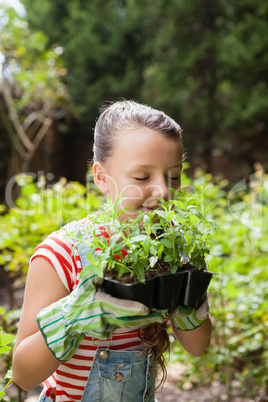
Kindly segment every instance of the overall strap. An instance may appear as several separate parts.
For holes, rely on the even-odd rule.
[[[83,242],[77,241],[77,239],[74,239],[74,244],[76,245],[81,262],[82,266],[82,269],[89,265],[89,262],[86,256],[86,253],[87,251],[92,254],[95,259],[97,259],[97,253],[96,251],[92,252],[92,250],[88,244],[91,238],[91,235],[88,234],[83,231],[79,232],[81,233]]]

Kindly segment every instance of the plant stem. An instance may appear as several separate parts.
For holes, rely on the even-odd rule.
[[[172,242],[173,256],[174,261],[176,256],[175,249],[175,245],[174,234],[174,230],[173,225],[171,220],[170,222],[170,227],[172,239]]]

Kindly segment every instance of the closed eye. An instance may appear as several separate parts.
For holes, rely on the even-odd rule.
[[[179,177],[168,177],[166,178],[174,181],[175,181],[179,179]]]
[[[149,177],[141,178],[134,177],[135,180],[138,181],[144,181],[148,179],[149,179]]]

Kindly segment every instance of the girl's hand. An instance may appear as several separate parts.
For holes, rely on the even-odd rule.
[[[86,336],[90,336],[94,338],[103,339],[109,338],[117,327],[124,327],[136,329],[150,324],[156,322],[163,322],[164,318],[160,312],[153,312],[149,315],[149,309],[141,303],[125,300],[117,299],[96,289],[101,284],[99,279],[94,273],[90,276],[81,276],[78,286],[67,296],[40,311],[37,316],[37,323],[48,347],[58,361],[66,361],[70,359],[78,347],[82,339]]]
[[[193,330],[197,328],[208,318],[210,309],[209,303],[207,295],[203,303],[197,310],[193,309],[188,309],[184,307],[179,306],[177,310],[171,314],[169,316],[175,328],[185,331]]]

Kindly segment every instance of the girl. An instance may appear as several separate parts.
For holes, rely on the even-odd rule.
[[[86,217],[83,221],[69,223],[64,229],[53,233],[37,247],[31,259],[26,285],[23,309],[13,357],[13,379],[23,390],[29,390],[44,381],[44,390],[40,397],[41,401],[126,401],[130,402],[155,401],[154,396],[157,360],[163,365],[161,356],[169,341],[162,341],[163,329],[167,320],[166,312],[156,311],[149,313],[148,309],[139,303],[118,300],[97,290],[97,277],[85,278],[80,273],[84,264],[88,264],[83,247],[74,247],[74,241],[66,235],[66,231],[83,230],[90,222]],[[119,101],[104,109],[96,124],[94,136],[94,157],[93,170],[95,183],[103,193],[114,200],[123,192],[124,196],[120,208],[131,207],[121,215],[121,219],[134,218],[137,210],[147,212],[157,207],[159,197],[166,199],[172,198],[170,188],[180,188],[183,151],[180,125],[162,112],[132,101]],[[185,349],[194,356],[201,356],[209,346],[211,331],[208,303],[206,301],[197,311],[180,308],[168,317],[174,335]],[[151,337],[157,337],[160,329],[159,343],[149,342]],[[100,228],[100,235],[109,236],[104,228]],[[146,344],[152,344],[153,348],[146,348]]]

